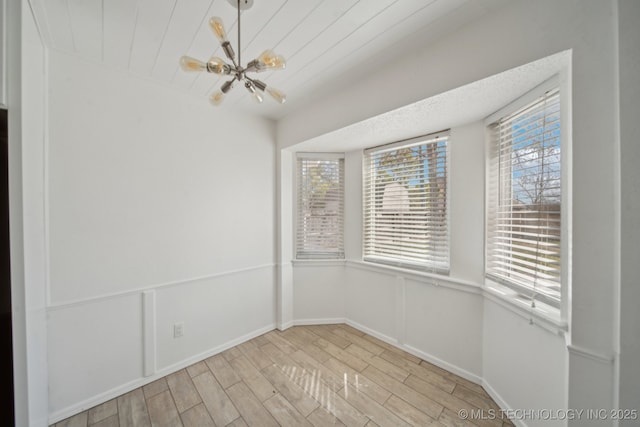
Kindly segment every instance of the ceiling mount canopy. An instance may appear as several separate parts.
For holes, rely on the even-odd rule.
[[[249,10],[253,5],[254,0],[227,0],[233,7],[237,8],[238,20],[238,41],[237,45],[238,59],[236,63],[234,50],[227,37],[223,22],[220,17],[212,17],[208,23],[221,44],[222,49],[231,64],[227,63],[219,57],[212,56],[206,63],[197,59],[184,55],[180,59],[180,65],[183,70],[189,72],[196,72],[203,71],[220,75],[228,75],[232,78],[222,84],[219,90],[210,95],[210,101],[217,106],[223,101],[225,96],[234,86],[236,82],[242,82],[246,89],[251,93],[254,100],[261,104],[265,92],[282,105],[286,100],[286,95],[277,89],[269,86],[260,80],[248,77],[247,72],[261,72],[269,70],[280,70],[286,68],[286,62],[283,56],[279,55],[268,49],[262,52],[259,56],[248,63],[246,67],[242,67],[240,39],[241,33],[241,10]]]
[[[246,10],[250,9],[253,5],[254,1],[252,0],[239,0],[241,1],[235,0],[227,0],[229,4],[231,4],[234,8],[239,6],[240,10]]]

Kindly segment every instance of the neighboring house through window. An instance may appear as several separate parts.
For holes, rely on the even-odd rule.
[[[435,134],[367,149],[364,156],[363,205],[364,223],[363,248],[365,261],[374,262],[441,273],[449,273],[449,259],[448,199],[447,195],[448,177],[447,145],[449,136],[448,132]]]

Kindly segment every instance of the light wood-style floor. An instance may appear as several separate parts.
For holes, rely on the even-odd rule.
[[[458,415],[459,411],[493,410],[499,416],[499,408],[481,386],[477,385],[344,324],[294,327],[283,332],[272,331],[68,419],[57,423],[55,427],[168,426],[203,427],[212,426],[393,426],[512,426],[511,421],[498,419],[462,420]]]

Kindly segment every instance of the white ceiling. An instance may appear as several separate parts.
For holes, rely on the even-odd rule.
[[[432,133],[482,120],[547,80],[567,69],[571,61],[571,51],[564,51],[538,60],[428,98],[319,136],[290,147],[291,150],[308,152],[323,151],[345,152],[402,140]]]
[[[416,43],[398,43],[428,26],[439,29],[428,33],[432,40],[487,11],[500,2],[484,0],[255,0],[253,7],[242,14],[241,23],[242,61],[244,65],[269,47],[287,58],[287,68],[281,71],[256,74],[257,78],[287,93],[287,104],[280,105],[267,98],[262,105],[255,104],[241,85],[236,85],[220,107],[279,119],[310,100],[357,78],[360,74],[374,71],[371,66],[377,57],[384,59]],[[183,90],[208,101],[209,94],[216,90],[224,80],[213,74],[184,73],[178,66],[179,58],[184,54],[205,60],[213,55],[225,57],[207,23],[210,17],[219,16],[223,19],[231,42],[237,54],[237,11],[227,0],[29,0],[41,33],[48,47],[75,55],[106,67],[124,70],[133,75],[151,79]],[[424,32],[420,44],[428,43]]]

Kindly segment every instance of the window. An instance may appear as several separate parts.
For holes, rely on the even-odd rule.
[[[561,289],[561,127],[560,97],[558,89],[551,89],[522,108],[515,110],[489,125],[490,142],[489,159],[486,258],[486,277],[510,287],[533,301],[538,300],[556,307],[560,307]]]
[[[364,169],[364,219],[363,252],[365,261],[376,262],[443,273],[448,273],[449,261],[448,202],[447,193],[448,180],[447,167],[447,152],[448,132],[428,136],[386,145],[365,150]]]
[[[344,258],[343,230],[344,196],[344,160],[342,155],[302,153],[297,157],[297,214],[296,259],[329,259]]]

